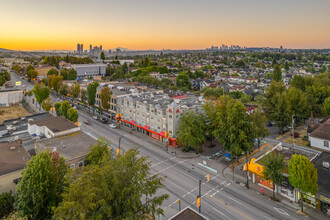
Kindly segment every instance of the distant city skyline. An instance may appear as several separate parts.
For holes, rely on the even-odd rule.
[[[0,0],[0,6],[2,10],[0,14],[0,48],[19,50],[76,50],[78,41],[85,46],[85,50],[90,45],[103,45],[104,50],[119,47],[128,48],[132,50],[163,49],[204,49],[212,46],[229,45],[237,45],[249,47],[276,47],[307,49],[315,48],[317,49],[330,48],[330,1],[322,0],[311,1],[307,0],[236,0],[232,1],[218,0],[182,0],[178,1],[172,0],[163,1],[159,0],[127,0],[123,1],[105,0],[90,1],[86,0],[54,1],[28,0]]]

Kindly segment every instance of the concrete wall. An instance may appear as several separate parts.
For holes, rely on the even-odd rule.
[[[22,100],[23,96],[23,91],[21,90],[17,91],[12,91],[4,92],[0,92],[0,107],[6,107],[6,106],[19,104]]]

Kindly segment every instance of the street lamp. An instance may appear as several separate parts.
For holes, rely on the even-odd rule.
[[[201,213],[201,189],[202,181],[204,180],[205,176],[203,176],[203,178],[199,180],[199,195],[197,197],[197,206],[199,209],[199,213]],[[208,174],[206,175],[207,179],[207,181],[208,183],[210,179],[210,175]]]
[[[120,137],[119,138],[119,146],[117,152],[117,156],[120,152],[121,144],[121,140],[127,136],[122,136]]]

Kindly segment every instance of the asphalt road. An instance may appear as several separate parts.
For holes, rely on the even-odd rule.
[[[91,115],[79,110],[79,121],[89,120],[92,124],[88,125],[81,123],[81,129],[95,138],[104,137],[108,140],[114,149],[118,148],[119,137],[124,137],[121,141],[121,152],[126,151],[133,147],[138,147],[141,156],[146,156],[151,164],[151,168],[150,175],[156,174],[165,178],[164,183],[165,187],[157,192],[157,196],[165,192],[170,195],[169,199],[164,202],[162,206],[165,212],[165,216],[161,219],[167,219],[176,213],[179,209],[178,199],[181,199],[181,210],[189,206],[197,211],[196,202],[199,188],[198,185],[200,179],[203,179],[201,190],[201,213],[208,218],[216,220],[219,219],[246,219],[250,220],[255,219],[285,219],[289,220],[294,219],[303,219],[303,217],[297,214],[295,210],[290,207],[285,207],[283,204],[274,202],[262,196],[224,178],[221,172],[227,165],[217,162],[217,173],[198,165],[198,163],[203,163],[204,158],[195,158],[189,159],[176,157],[171,151],[167,152],[164,144],[153,140],[148,137],[139,135],[134,135],[124,129],[113,129],[106,125],[92,119]],[[32,86],[12,73],[12,81],[22,81],[22,84],[27,85],[28,91]],[[207,182],[205,176],[210,173],[211,180]],[[53,96],[52,100],[57,100]]]

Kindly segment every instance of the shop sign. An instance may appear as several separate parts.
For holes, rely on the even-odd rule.
[[[326,197],[327,196],[320,195],[320,200],[329,204],[330,204],[330,198]]]

